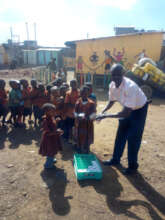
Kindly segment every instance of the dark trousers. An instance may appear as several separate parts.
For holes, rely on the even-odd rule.
[[[69,138],[69,135],[72,131],[72,129],[74,125],[74,120],[75,122],[74,118],[67,117],[65,121],[65,137],[68,141]]]
[[[120,158],[121,158],[127,141],[128,145],[128,167],[132,169],[137,169],[138,167],[138,154],[140,147],[143,133],[147,114],[148,106],[148,102],[145,106],[140,109],[136,110],[133,110],[131,114],[128,118],[122,119],[119,120],[119,124],[115,142],[114,150],[113,155],[113,160],[117,162],[120,162]]]

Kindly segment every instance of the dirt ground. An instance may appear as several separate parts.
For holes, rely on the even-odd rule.
[[[44,171],[43,164],[45,159],[38,155],[38,151],[40,139],[40,130],[32,127],[27,127],[26,129],[14,128],[9,126],[0,130],[0,220],[45,220],[62,219],[75,220],[73,219],[86,220],[90,219],[95,220],[124,220],[128,219],[145,220],[151,219],[156,220],[165,220],[165,137],[164,133],[165,127],[164,119],[165,109],[165,100],[158,99],[154,99],[152,104],[150,105],[144,134],[139,156],[139,173],[133,176],[124,176],[121,171],[121,168],[109,167],[103,167],[103,178],[100,182],[95,180],[78,182],[76,179],[73,167],[73,151],[71,145],[64,145],[64,150],[62,154],[57,155],[57,171]],[[99,123],[95,123],[95,142],[90,149],[101,161],[110,158],[113,151],[113,147],[118,121],[114,119],[107,119]],[[101,91],[97,91],[98,105],[98,113],[104,107],[107,100],[107,93]],[[121,163],[125,168],[127,165],[127,151],[125,150]],[[115,112],[121,109],[120,105],[115,104],[111,112]]]

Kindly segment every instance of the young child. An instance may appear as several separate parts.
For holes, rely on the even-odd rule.
[[[22,103],[23,105],[21,94],[19,81],[15,80],[11,80],[10,82],[9,80],[9,84],[12,89],[9,94],[9,106],[11,113],[11,117],[12,117],[14,121],[14,125],[15,127],[19,127],[21,126],[20,122],[21,114],[22,113],[20,109],[21,109]]]
[[[40,147],[39,152],[42,156],[47,156],[46,161],[44,165],[45,169],[51,169],[55,168],[54,163],[54,157],[58,152],[62,150],[62,146],[61,142],[60,137],[63,133],[61,129],[57,129],[57,123],[58,119],[55,120],[55,107],[53,104],[47,103],[43,105],[42,109],[44,113],[44,117],[42,127],[42,135]]]
[[[8,112],[8,108],[7,106],[8,102],[7,97],[7,91],[5,90],[5,86],[6,84],[4,80],[2,79],[0,79],[0,118],[1,116],[3,117],[2,120],[2,126],[4,126],[6,121],[6,117]]]
[[[38,86],[38,95],[36,99],[36,102],[34,110],[35,126],[37,126],[37,121],[40,124],[42,120],[43,115],[44,113],[42,107],[46,102],[47,104],[47,98],[45,88],[43,84],[41,82]]]
[[[30,81],[32,82],[31,83],[32,89],[30,93],[31,102],[32,104],[32,108],[34,116],[34,119],[36,114],[37,108],[37,100],[39,93],[37,85],[37,81],[34,79]],[[36,127],[36,124],[35,125]]]
[[[93,143],[94,139],[94,129],[93,120],[95,119],[96,115],[96,106],[94,102],[88,98],[89,90],[90,89],[86,86],[83,86],[80,91],[80,97],[75,106],[75,126],[77,137],[77,142],[78,152],[81,153],[89,153],[90,151],[90,145]]]
[[[92,100],[95,104],[97,104],[97,100],[96,96],[93,92],[92,83],[90,82],[86,82],[85,84],[88,88],[89,86],[89,94],[88,98]]]
[[[74,119],[75,105],[80,95],[79,89],[77,87],[77,82],[74,78],[74,80],[71,80],[70,83],[71,90],[67,92],[65,97],[66,111],[66,140],[70,143],[72,144],[73,140],[72,139],[72,131],[74,124]]]
[[[53,86],[51,89],[51,96],[50,100],[53,105],[55,105],[56,110],[55,111],[55,117],[59,117],[60,115],[60,107],[59,109],[60,105],[60,97],[59,88],[57,86]]]
[[[23,122],[25,125],[25,119],[28,115],[29,117],[29,121],[28,121],[30,125],[32,122],[31,118],[32,114],[32,104],[30,96],[31,92],[31,88],[30,88],[27,80],[21,80],[21,83],[23,87],[22,92],[22,98],[24,102],[23,117]]]

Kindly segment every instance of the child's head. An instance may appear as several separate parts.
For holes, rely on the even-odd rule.
[[[77,88],[77,81],[74,79],[70,81],[70,87],[73,89],[71,90],[76,90]]]
[[[39,83],[38,88],[39,92],[44,93],[45,89],[44,85],[41,83]]]
[[[89,95],[89,87],[85,86],[82,86],[80,90],[80,95],[83,100],[87,100],[87,99]]]
[[[20,82],[16,80],[11,80],[10,79],[9,84],[12,89],[19,89],[20,85]]]
[[[60,88],[60,96],[61,96],[65,97],[66,93],[66,91],[67,91],[65,86],[62,85]]]
[[[21,81],[20,79],[20,82],[23,87],[23,88],[27,88],[29,85],[27,80],[26,79],[22,79]]]
[[[45,103],[42,107],[42,109],[45,115],[50,117],[54,117],[56,112],[55,111],[56,109],[54,105],[50,103]]]
[[[85,84],[89,89],[89,96],[91,94],[93,90],[92,85],[92,83],[90,82],[86,82]]]
[[[37,86],[37,81],[34,79],[32,79],[31,82],[31,86],[34,88],[38,87]]]
[[[54,97],[59,97],[59,88],[57,86],[53,86],[51,89],[51,95]]]
[[[6,82],[2,79],[0,79],[0,89],[4,89],[5,88]]]
[[[61,78],[59,77],[56,82],[56,86],[59,87],[61,86],[63,82]]]
[[[61,85],[64,86],[66,89],[67,92],[69,89],[69,84],[65,82]]]

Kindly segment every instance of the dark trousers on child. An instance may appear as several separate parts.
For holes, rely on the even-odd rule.
[[[138,154],[140,147],[143,133],[147,114],[148,107],[148,103],[146,103],[143,107],[137,110],[133,110],[131,114],[128,118],[122,119],[119,120],[119,124],[115,142],[114,150],[113,155],[113,161],[117,163],[120,163],[120,159],[122,156],[126,143],[127,141],[128,145],[128,167],[132,169],[137,169],[138,167]]]

